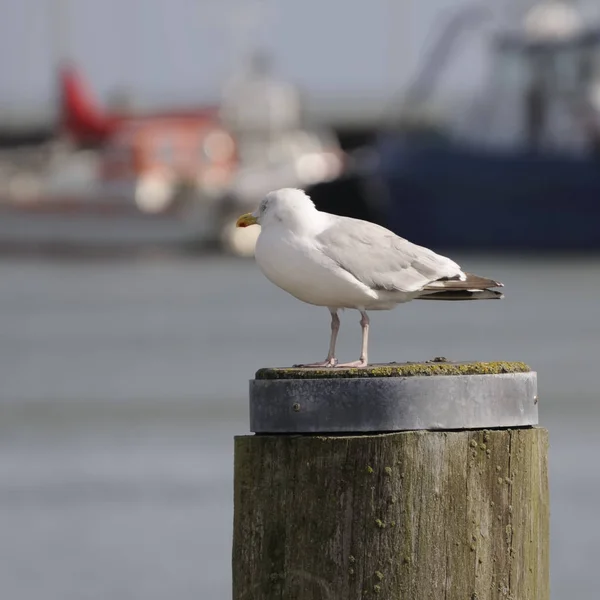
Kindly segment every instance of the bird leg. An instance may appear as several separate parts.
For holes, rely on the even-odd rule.
[[[337,365],[337,360],[335,357],[335,350],[337,338],[340,326],[340,320],[336,310],[330,308],[331,318],[331,334],[328,354],[326,360],[318,363],[302,364],[293,365],[296,367],[333,367]]]
[[[367,313],[361,310],[361,318],[360,323],[362,330],[362,342],[360,359],[352,362],[339,364],[336,365],[337,368],[352,367],[366,367],[368,363],[368,335],[370,322]]]

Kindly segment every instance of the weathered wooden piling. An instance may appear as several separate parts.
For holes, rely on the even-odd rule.
[[[537,375],[522,363],[436,363],[383,365],[362,369],[261,369],[250,383],[250,425],[254,435],[235,438],[235,504],[233,552],[233,600],[510,600],[549,600],[549,517],[547,467],[547,431],[538,427]]]

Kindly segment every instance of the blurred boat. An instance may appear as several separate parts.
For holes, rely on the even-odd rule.
[[[124,124],[97,150],[75,150],[68,144],[58,141],[44,148],[17,155],[9,151],[0,157],[0,248],[43,246],[87,246],[111,248],[144,244],[210,246],[238,255],[252,255],[257,231],[242,231],[233,226],[241,211],[253,210],[265,193],[277,187],[305,187],[338,177],[344,168],[344,157],[335,138],[325,132],[302,128],[286,130],[269,142],[259,141],[251,153],[245,141],[245,155],[241,157],[240,142],[223,125],[220,119],[202,116],[196,119],[147,119]]]
[[[213,119],[200,117],[194,120],[156,119],[125,123],[99,150],[75,150],[71,145],[58,142],[48,147],[44,161],[34,167],[23,160],[23,155],[10,161],[10,153],[0,160],[4,173],[0,175],[0,244],[51,245],[127,245],[143,243],[182,243],[205,238],[208,228],[201,219],[191,223],[180,214],[178,207],[192,198],[197,206],[208,205],[228,184],[237,165],[234,139]]]
[[[127,98],[123,98],[122,106],[111,109],[104,108],[96,99],[84,80],[83,75],[72,61],[63,60],[58,69],[58,84],[60,101],[59,110],[61,131],[74,143],[80,147],[97,147],[112,139],[121,131],[141,122],[173,122],[177,124],[188,121],[192,126],[199,121],[209,120],[218,116],[218,106],[199,106],[192,108],[173,108],[157,112],[148,113],[132,110],[128,105]]]
[[[484,112],[470,111],[467,132],[459,135],[446,127],[413,119],[405,111],[402,126],[383,132],[372,147],[370,178],[384,191],[383,220],[388,227],[420,244],[436,248],[449,248],[537,250],[600,250],[600,28],[585,25],[570,6],[554,0],[536,6],[526,14],[524,29],[504,31],[494,37],[494,59],[488,96],[479,103]],[[424,105],[433,86],[429,83],[414,89],[410,109]],[[431,54],[439,60],[448,55],[443,44],[438,44],[438,51]],[[504,111],[503,118],[493,119]]]

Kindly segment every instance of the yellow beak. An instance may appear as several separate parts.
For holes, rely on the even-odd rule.
[[[256,219],[251,213],[247,213],[242,215],[237,219],[236,223],[236,227],[246,227],[251,225],[258,224]]]

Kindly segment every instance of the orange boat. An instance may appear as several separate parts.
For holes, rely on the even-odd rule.
[[[174,209],[184,194],[191,192],[199,199],[213,198],[222,194],[229,185],[238,167],[236,145],[231,135],[213,119],[199,118],[192,121],[185,119],[152,120],[133,123],[121,129],[101,151],[99,180],[106,197],[132,199],[140,210],[147,213],[161,213]]]
[[[96,147],[108,141],[122,129],[133,122],[148,121],[160,121],[173,120],[179,122],[185,121],[192,124],[200,120],[213,120],[218,118],[219,108],[215,106],[204,106],[191,109],[174,109],[153,113],[145,114],[133,113],[129,111],[107,111],[96,100],[80,73],[72,62],[65,62],[59,69],[60,106],[59,108],[62,131],[78,146],[88,146]]]

